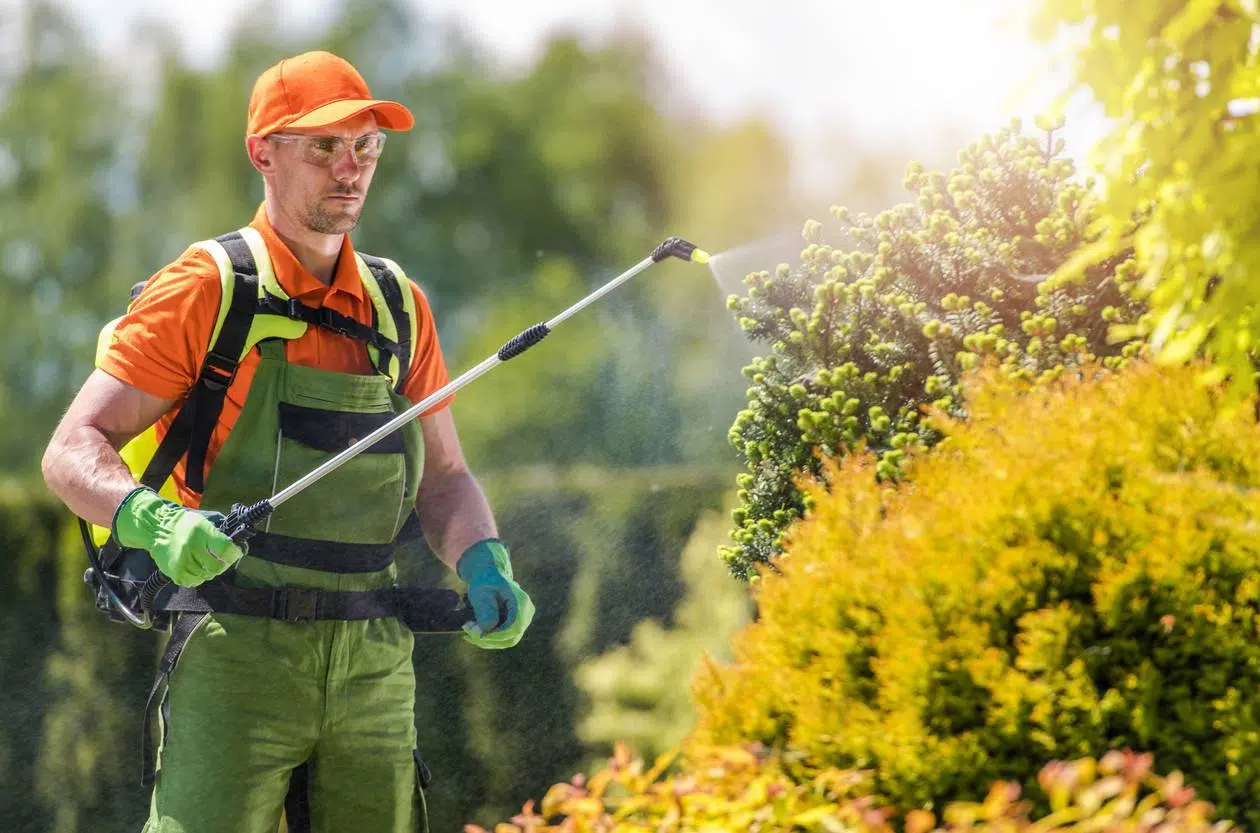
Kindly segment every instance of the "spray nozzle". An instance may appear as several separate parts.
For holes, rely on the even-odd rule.
[[[670,256],[677,257],[682,260],[703,264],[709,262],[710,254],[699,248],[694,244],[679,237],[670,237],[660,244],[651,255],[653,261],[658,262]]]

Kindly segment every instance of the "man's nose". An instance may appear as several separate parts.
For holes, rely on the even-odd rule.
[[[332,165],[332,173],[336,180],[347,184],[357,181],[361,174],[361,167],[355,158],[351,147],[345,147],[337,156]]]

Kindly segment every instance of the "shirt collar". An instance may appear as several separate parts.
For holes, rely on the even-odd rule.
[[[265,204],[260,204],[250,225],[258,231],[265,242],[271,258],[273,269],[280,287],[292,298],[318,299],[322,304],[330,292],[340,292],[360,301],[365,298],[354,250],[348,234],[343,235],[341,247],[331,286],[325,286],[305,268],[273,229],[266,212]]]

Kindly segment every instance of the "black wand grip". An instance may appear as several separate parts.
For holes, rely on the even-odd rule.
[[[235,542],[240,543],[255,535],[255,525],[268,517],[273,512],[273,507],[267,498],[251,504],[234,504],[230,512],[220,526],[220,530]]]
[[[538,343],[550,333],[550,328],[544,323],[539,323],[523,331],[502,346],[498,351],[498,358],[502,361],[506,361],[519,355]]]

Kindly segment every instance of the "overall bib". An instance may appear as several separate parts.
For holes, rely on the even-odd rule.
[[[292,621],[214,612],[203,617],[171,671],[159,712],[162,740],[146,833],[276,833],[294,769],[307,763],[310,823],[313,832],[412,833],[425,825],[414,724],[413,633],[398,619]],[[424,453],[418,424],[413,421],[277,509],[260,530],[229,579],[244,587],[301,587],[351,591],[387,588],[395,583],[392,542],[415,503]],[[242,411],[208,476],[201,506],[221,510],[269,496],[410,405],[383,376],[337,373],[287,363],[282,340],[268,338],[256,346],[262,356]]]

